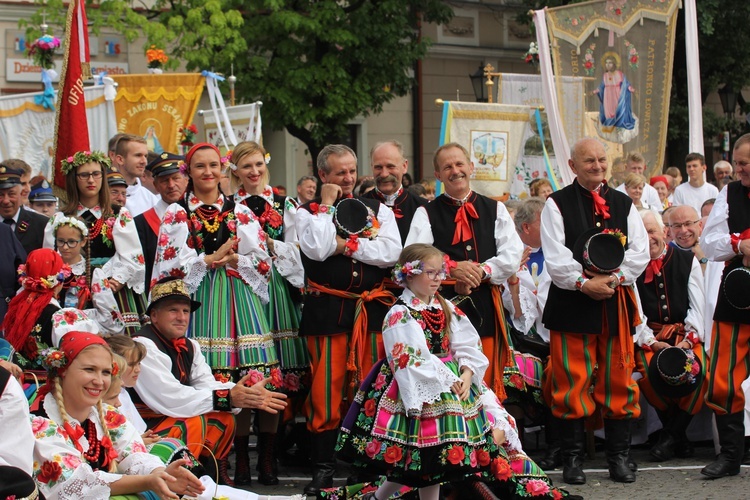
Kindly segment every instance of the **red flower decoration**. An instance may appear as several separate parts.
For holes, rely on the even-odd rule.
[[[108,429],[113,429],[121,426],[125,424],[126,419],[121,413],[114,411],[110,410],[105,413],[105,422]]]
[[[217,390],[216,392],[216,396],[220,398],[225,398],[228,396],[229,392],[229,390]]]
[[[387,447],[384,455],[384,459],[386,463],[392,464],[396,463],[401,460],[403,455],[403,450],[400,448],[402,447],[394,446]]]
[[[165,248],[163,255],[163,260],[170,260],[175,258],[176,256],[176,248],[172,246]]]
[[[309,205],[309,211],[313,214],[317,214],[319,210],[319,204],[315,202],[311,202]]]
[[[465,453],[462,447],[458,445],[454,445],[453,447],[448,450],[447,458],[450,463],[454,465],[457,465],[463,462],[465,458]]]
[[[398,367],[401,369],[405,368],[408,364],[409,359],[409,355],[407,353],[403,353],[398,359]]]
[[[242,224],[249,224],[251,219],[249,215],[247,213],[243,212],[239,211],[241,212],[237,212],[236,216],[238,221]]]
[[[66,322],[71,324],[75,322],[76,321],[78,317],[76,313],[72,311],[68,310],[69,311],[65,311],[63,317]]]
[[[36,358],[38,354],[38,347],[36,339],[33,335],[29,334],[23,348],[23,352],[28,358],[32,360]]]
[[[214,376],[215,380],[222,383],[225,383],[230,381],[230,377],[227,375],[223,373],[218,372],[214,374]]]
[[[365,402],[364,407],[365,416],[370,417],[374,416],[376,409],[376,405],[374,400],[373,399],[369,399]]]
[[[36,479],[37,482],[47,484],[47,483],[57,481],[61,477],[62,473],[62,469],[58,463],[53,461],[45,461],[42,465],[39,473]]]
[[[257,266],[257,271],[263,275],[265,275],[270,271],[270,267],[267,262],[263,261],[260,261]]]
[[[187,213],[183,210],[179,210],[179,211],[175,213],[175,222],[179,223],[183,223],[188,221]]]
[[[184,278],[185,274],[181,269],[177,268],[174,268],[169,271],[169,275],[173,277]],[[156,282],[155,282],[151,285],[153,286]]]
[[[492,473],[495,478],[501,481],[507,481],[512,475],[512,471],[510,466],[507,461],[503,459],[498,457],[492,463]]]
[[[489,452],[483,449],[478,449],[477,452],[477,461],[480,466],[484,467],[490,464],[490,456]]]
[[[381,443],[374,439],[366,445],[365,451],[369,458],[373,458],[379,454],[381,447]]]

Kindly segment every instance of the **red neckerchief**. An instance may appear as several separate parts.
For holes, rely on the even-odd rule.
[[[478,214],[472,202],[467,201],[458,208],[454,221],[456,224],[452,245],[472,239],[473,233],[469,218],[478,219]]]
[[[654,276],[660,273],[663,267],[663,260],[666,254],[666,246],[662,253],[658,258],[650,260],[650,261],[646,268],[644,280],[645,283],[650,283],[654,280]]]
[[[392,206],[387,205],[385,195],[376,188],[373,190],[373,194],[376,199],[387,206],[393,211],[394,215],[397,219],[403,218],[403,214],[401,209],[397,208],[395,202],[402,194],[404,190],[402,185],[395,194],[394,205]]]
[[[601,196],[597,190],[590,191],[590,192],[593,199],[595,211],[596,214],[602,216],[605,220],[610,218],[609,208],[606,203],[606,200]]]
[[[172,345],[177,351],[179,353],[183,352],[187,352],[187,348],[186,339],[185,337],[179,337],[181,338],[174,339],[171,341]]]

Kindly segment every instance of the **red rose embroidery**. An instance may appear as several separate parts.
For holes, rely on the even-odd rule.
[[[50,461],[45,461],[42,465],[39,472],[38,476],[36,478],[37,482],[46,484],[52,482],[57,481],[61,477],[62,473],[62,469],[58,463]]]
[[[284,384],[286,388],[290,391],[298,391],[300,386],[299,383],[299,378],[296,374],[292,373],[287,373],[284,378]]]
[[[319,210],[319,204],[315,202],[313,202],[309,204],[309,211],[313,214],[317,214]]]
[[[402,343],[395,343],[393,347],[391,353],[392,357],[396,358],[403,352],[404,348],[404,344]]]
[[[74,323],[77,319],[78,317],[76,313],[72,311],[68,310],[69,311],[65,311],[63,317],[64,321],[70,324]]]
[[[242,224],[247,224],[250,222],[250,218],[248,214],[244,212],[239,212],[235,215],[237,216],[237,220]]]
[[[399,462],[403,456],[403,452],[401,448],[397,446],[391,446],[387,447],[384,455],[384,459],[386,463],[393,464]]]
[[[176,256],[176,248],[172,246],[168,246],[164,251],[163,256],[163,260],[170,260],[175,258]]]
[[[448,450],[447,457],[448,461],[453,465],[457,465],[463,462],[465,458],[465,453],[462,447],[458,445],[454,445],[453,447]]]
[[[177,268],[174,268],[169,271],[169,275],[173,277],[184,278],[185,274],[181,269]],[[155,284],[155,282],[151,285]]]
[[[37,357],[38,353],[38,348],[36,340],[33,335],[29,335],[24,346],[24,351],[28,358],[33,360]]]
[[[270,268],[270,267],[267,262],[263,261],[262,261],[258,263],[257,268],[258,272],[263,275],[265,275],[269,272]]]
[[[179,223],[183,223],[187,222],[188,218],[187,217],[187,213],[183,210],[179,210],[175,215],[175,222]]]
[[[216,396],[219,398],[225,398],[228,396],[229,392],[229,390],[217,390],[216,392]]]
[[[145,263],[145,259],[143,255],[141,254],[140,253],[137,257],[137,261],[139,264],[143,264]]]
[[[403,353],[398,359],[398,367],[401,369],[405,368],[408,364],[409,358],[410,358],[408,354],[407,353]]]
[[[490,464],[490,456],[489,452],[483,449],[478,449],[477,452],[477,462],[480,466],[484,467]]]
[[[214,374],[214,376],[215,380],[222,383],[225,383],[230,381],[230,377],[228,375],[218,372]]]
[[[501,481],[507,481],[511,477],[512,473],[510,466],[507,461],[503,459],[498,457],[492,463],[492,473],[495,478]]]
[[[280,368],[274,368],[270,370],[271,380],[271,384],[275,387],[280,389],[283,385],[283,377]]]
[[[370,417],[374,416],[376,409],[376,405],[374,399],[370,399],[365,402],[364,407],[365,416]]]
[[[107,428],[112,429],[119,427],[125,424],[126,420],[124,416],[120,413],[115,411],[110,410],[105,413],[105,421]]]
[[[518,374],[514,374],[510,376],[509,380],[512,385],[516,388],[521,390],[524,388],[524,384],[522,376]]]
[[[369,458],[373,458],[379,454],[381,447],[381,443],[374,439],[366,445],[365,451]]]

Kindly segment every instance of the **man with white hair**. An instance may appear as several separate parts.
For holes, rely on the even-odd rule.
[[[715,179],[713,183],[718,189],[721,189],[721,183],[723,179],[728,177],[731,178],[733,169],[731,164],[727,161],[721,160],[715,164],[713,168],[714,174]]]

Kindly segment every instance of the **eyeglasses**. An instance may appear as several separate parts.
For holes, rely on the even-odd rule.
[[[82,240],[77,240],[71,239],[69,240],[57,239],[56,242],[58,248],[62,248],[66,247],[71,248],[75,248],[81,241]]]
[[[94,172],[89,172],[77,173],[75,174],[78,179],[83,180],[87,180],[90,178],[98,179],[102,178],[103,173],[101,172],[103,171],[92,171]]]
[[[433,280],[438,279],[442,281],[446,278],[446,274],[445,271],[441,270],[425,270],[424,273],[428,278],[428,279]]]
[[[668,227],[672,229],[679,230],[683,228],[684,227],[688,228],[699,222],[699,220],[695,220],[697,221],[690,221],[682,223],[674,223],[666,225]]]

